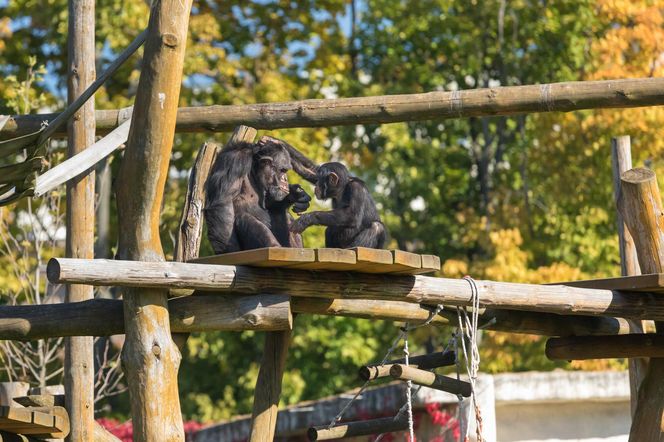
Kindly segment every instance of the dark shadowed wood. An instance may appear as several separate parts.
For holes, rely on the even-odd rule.
[[[438,120],[476,116],[511,115],[538,112],[565,111],[599,108],[623,108],[658,105],[664,104],[664,78],[645,78],[559,83],[465,90],[459,91],[333,99],[242,105],[181,108],[178,113],[177,132],[231,132],[237,125],[245,124],[260,129],[267,129],[386,123],[407,121]],[[23,135],[39,130],[41,122],[53,119],[54,114],[46,115],[25,115],[12,118],[0,132],[3,137]],[[118,110],[97,111],[97,129],[108,131],[123,121],[118,115]]]
[[[452,378],[447,376],[439,375],[432,372],[419,369],[414,367],[401,364],[393,364],[390,369],[390,375],[395,379],[408,381],[409,380],[418,385],[426,386],[453,394],[468,397],[471,395],[472,389],[470,383]]]
[[[635,276],[641,274],[633,238],[624,223],[623,217],[617,207],[622,193],[620,176],[632,168],[631,143],[629,136],[623,136],[612,139],[612,167],[613,177],[614,199],[616,205],[618,238],[621,261],[621,276]],[[633,358],[628,361],[630,380],[630,392],[631,416],[635,413],[638,395],[638,390],[647,369],[647,359],[639,358]],[[634,320],[628,320],[631,333],[643,333],[643,326],[642,321]]]
[[[101,299],[95,299],[76,303],[16,306],[0,306],[0,339],[27,341],[51,337],[70,336],[107,336],[124,333],[124,320],[121,300]],[[170,299],[168,303],[171,331],[180,333],[219,330],[237,331],[244,330],[277,330],[290,329],[292,325],[289,297],[281,295],[237,296],[220,295],[222,296],[192,296]]]
[[[625,334],[629,333],[629,326],[626,319],[597,316],[572,316],[511,310],[482,309],[479,318],[480,325],[485,329],[517,333],[535,334],[549,336],[594,335]],[[384,301],[353,299],[331,299],[292,297],[291,304],[294,313],[322,314],[339,316],[421,323],[428,319],[431,311],[430,307],[398,301]],[[458,325],[458,316],[452,307],[442,311],[431,320],[433,325]]]
[[[361,421],[342,423],[330,428],[323,426],[309,428],[307,435],[310,441],[327,440],[370,435],[374,435],[399,431],[403,431],[408,429],[408,421],[406,415],[404,414],[400,416],[383,418]]]
[[[659,358],[664,357],[664,335],[654,334],[630,334],[617,336],[585,336],[558,338],[550,338],[546,345],[546,354],[549,359],[558,360],[578,360],[612,358],[637,358],[654,357]]]
[[[66,393],[66,408],[71,418],[72,425],[68,441],[79,442],[93,441],[94,408],[94,372],[93,337],[67,337],[65,344],[64,382]],[[95,0],[70,0],[68,16],[68,103],[73,103],[95,79]],[[66,225],[67,231],[66,256],[74,258],[90,258],[94,257],[95,173],[93,168],[86,174],[69,181],[67,185],[67,208]],[[95,118],[94,99],[89,99],[68,122],[68,158],[73,157],[95,143]],[[93,287],[81,285],[68,285],[66,289],[66,302],[79,302],[94,298]]]
[[[286,268],[265,268],[168,262],[153,262],[69,259],[65,258],[52,258],[47,267],[47,275],[51,282],[158,288],[182,288],[209,291],[232,292],[237,294],[280,293],[305,297],[385,300],[434,305],[470,305],[471,287],[466,280],[420,276],[378,275],[361,273],[293,270]],[[664,320],[664,297],[657,294],[621,292],[597,289],[585,289],[566,286],[511,283],[476,280],[482,306],[495,309],[518,310],[578,315],[598,315],[645,319]]]
[[[647,169],[639,168],[624,172],[621,176],[621,192],[617,207],[635,243],[640,270],[644,273],[659,273],[664,271],[664,222],[660,195],[654,172]],[[639,389],[637,405],[633,417],[629,440],[633,442],[662,440],[664,434],[663,430],[664,394],[664,358],[652,358]]]
[[[409,357],[409,365],[418,368],[426,370],[444,366],[454,365],[456,360],[456,356],[454,351],[439,352]],[[388,376],[392,365],[405,363],[405,359],[400,359],[389,361],[382,365],[376,364],[363,366],[358,370],[359,377],[365,381]]]
[[[641,292],[660,293],[664,293],[664,274],[660,273],[609,278],[589,280],[572,281],[557,283],[560,284],[575,287],[615,290]]]
[[[119,235],[118,258],[143,261],[163,261],[164,257],[159,234],[160,215],[166,178],[168,174],[179,98],[191,0],[163,0],[152,2],[141,72],[127,145],[117,180]],[[132,289],[124,290],[124,317],[126,337],[122,354],[123,368],[126,376],[130,394],[134,439],[144,441],[184,441],[184,434],[178,392],[177,376],[181,355],[171,337],[167,303],[168,291],[160,289]]]

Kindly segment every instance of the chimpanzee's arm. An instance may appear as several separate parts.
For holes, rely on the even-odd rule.
[[[282,140],[267,136],[264,136],[259,140],[258,144],[267,143],[269,142],[283,146],[288,152],[291,158],[291,161],[294,171],[308,181],[315,184],[317,180],[317,171],[319,166],[312,161],[295,148],[288,143]]]
[[[291,231],[299,233],[312,225],[334,226],[345,227],[360,227],[364,216],[364,212],[366,193],[362,184],[355,182],[350,182],[347,186],[351,187],[347,193],[348,201],[340,207],[334,209],[329,211],[316,211],[307,213],[301,216],[291,224]]]

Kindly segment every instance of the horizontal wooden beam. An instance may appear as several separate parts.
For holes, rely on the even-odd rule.
[[[473,391],[470,383],[450,377],[437,374],[430,371],[423,370],[414,367],[401,364],[393,364],[390,369],[390,376],[398,380],[411,381],[416,384],[447,392],[456,395],[460,395],[464,397],[469,397]]]
[[[476,89],[447,92],[439,91],[426,93],[348,98],[307,100],[288,102],[239,105],[223,105],[200,107],[185,107],[178,110],[176,132],[228,132],[240,125],[247,125],[259,129],[270,129],[388,123],[424,120],[438,120],[479,116],[511,115],[538,112],[565,111],[600,108],[624,108],[660,105],[664,104],[664,78],[643,78],[561,83]],[[0,131],[2,138],[21,136],[39,130],[43,122],[52,120],[59,114],[14,115]],[[108,132],[129,118],[126,110],[96,111],[96,124],[98,134]],[[57,135],[65,135],[63,129]]]
[[[627,319],[602,316],[562,315],[558,314],[512,310],[482,309],[480,311],[479,322],[481,327],[490,330],[548,336],[572,336],[627,334],[631,331]],[[354,299],[333,299],[293,297],[291,301],[293,313],[324,314],[338,316],[420,323],[429,319],[432,308],[418,304],[399,301],[385,301]],[[439,312],[430,322],[435,325],[458,325],[458,316],[454,307],[449,307]]]
[[[97,299],[73,304],[50,304],[35,306],[0,306],[0,339],[15,340],[29,340],[65,336],[106,336],[124,333],[121,304],[119,300]],[[287,326],[290,322],[285,303],[288,298],[278,295],[260,295],[244,296],[220,295],[198,291],[192,298],[186,297],[169,300],[171,327],[174,332],[189,332],[209,330],[277,330]],[[569,316],[553,314],[510,310],[495,310],[481,309],[480,324],[486,329],[506,332],[536,334],[547,336],[594,335],[629,334],[629,328],[625,319],[599,316]],[[420,323],[428,319],[431,309],[422,305],[398,301],[382,301],[355,299],[300,298],[291,298],[291,309],[293,313],[303,313]],[[434,325],[458,325],[454,308],[441,312],[430,321]]]
[[[617,336],[586,336],[555,338],[551,338],[547,340],[545,352],[548,358],[554,360],[580,360],[614,358],[642,358],[655,357],[660,358],[664,357],[664,335],[654,334],[629,334]]]
[[[331,427],[326,426],[312,427],[308,429],[307,435],[310,441],[327,440],[370,435],[375,435],[399,431],[403,431],[408,429],[408,421],[406,415],[405,414],[395,417],[390,417],[359,421],[342,423]]]
[[[106,336],[124,333],[122,300],[94,299],[87,301],[70,303],[0,307],[0,340],[31,340],[63,336]],[[292,328],[292,318],[288,296],[280,295],[262,295],[258,296],[193,296],[168,300],[171,328],[173,332],[193,332],[215,330],[280,330]]]
[[[343,272],[318,272],[283,269],[167,262],[147,262],[116,260],[97,260],[54,258],[48,262],[47,275],[52,283],[77,283],[101,286],[118,286],[164,288],[186,288],[207,291],[233,292],[237,294],[286,293],[292,296],[355,299],[375,299],[434,305],[471,305],[473,288],[468,280],[417,276],[400,276]],[[601,315],[643,319],[664,320],[664,298],[657,295],[551,285],[522,284],[487,281],[474,281],[479,293],[480,303],[483,307],[579,315]]]
[[[428,354],[413,356],[409,358],[409,365],[421,369],[431,369],[444,366],[454,365],[456,361],[456,356],[455,351],[448,351],[446,352],[439,352]],[[399,360],[388,361],[383,364],[374,364],[362,366],[358,371],[359,377],[365,381],[389,376],[392,365],[405,363],[405,359],[397,359]]]

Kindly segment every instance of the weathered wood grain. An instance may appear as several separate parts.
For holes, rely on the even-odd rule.
[[[266,333],[264,347],[259,374],[256,383],[252,413],[252,430],[249,438],[249,442],[273,442],[275,433],[277,414],[286,360],[292,335],[291,331],[279,331]]]
[[[548,339],[546,345],[546,354],[549,359],[556,360],[579,360],[613,358],[664,358],[664,335],[656,334],[644,334],[640,333],[615,336],[586,336],[555,338]]]
[[[102,139],[89,146],[84,150],[74,155],[66,161],[59,164],[37,177],[34,191],[34,195],[38,197],[43,195],[60,185],[85,172],[93,168],[97,163],[105,158],[127,141],[130,124],[129,119]]]
[[[296,263],[311,263],[315,262],[315,253],[314,249],[309,249],[278,247],[265,247],[267,248],[256,249],[198,258],[190,261],[191,263],[205,264],[246,265],[261,267],[275,267],[292,265]]]
[[[312,427],[308,429],[307,435],[310,441],[327,440],[372,435],[408,430],[408,421],[405,414],[394,418],[392,417],[381,418],[368,420],[342,423],[330,428],[327,426]]]
[[[290,294],[294,296],[329,298],[389,300],[423,304],[468,305],[472,302],[471,287],[466,280],[420,276],[380,275],[344,272],[314,272],[298,270],[184,263],[93,260],[54,258],[48,263],[47,274],[51,282],[155,288],[181,288],[250,294],[265,292]],[[656,294],[623,292],[597,289],[585,289],[566,286],[510,283],[476,280],[481,305],[488,308],[544,312],[575,315],[599,315],[658,320],[664,319],[664,298]]]
[[[473,391],[470,383],[446,376],[436,374],[432,372],[419,369],[414,367],[401,364],[393,364],[390,369],[390,375],[395,379],[408,381],[409,380],[418,385],[426,386],[453,394],[469,397]]]
[[[597,335],[626,334],[630,331],[629,325],[625,319],[600,316],[561,315],[549,313],[530,312],[513,310],[482,309],[478,321],[484,329],[517,333],[535,334],[547,336]],[[333,299],[293,297],[290,302],[294,313],[322,314],[370,319],[378,319],[402,322],[422,323],[429,318],[431,308],[419,304],[397,301],[349,299]],[[446,308],[432,319],[432,324],[458,326],[458,317],[454,308]]]
[[[178,109],[177,132],[229,132],[239,125],[244,124],[260,129],[268,129],[387,123],[408,121],[437,120],[483,116],[512,115],[537,112],[566,111],[600,108],[624,108],[660,105],[664,104],[664,78],[644,78],[570,82],[464,90],[458,91],[332,99],[320,99],[289,102],[222,106],[192,107]],[[0,132],[3,137],[24,135],[39,129],[41,122],[53,120],[55,114],[14,116]],[[98,130],[110,130],[123,121],[118,118],[118,110],[97,111],[96,117]]]
[[[446,366],[455,365],[456,355],[454,351],[448,351],[446,352],[439,352],[428,354],[413,356],[409,358],[409,365],[413,367],[425,370]],[[400,359],[396,360],[388,361],[384,364],[374,364],[362,366],[358,371],[358,375],[362,380],[366,381],[383,377],[389,376],[392,365],[405,363],[405,359]]]
[[[640,268],[643,273],[659,273],[664,271],[664,221],[660,195],[654,172],[647,169],[639,168],[629,170],[621,175],[621,193],[618,203],[618,209],[623,217],[624,222],[633,238]],[[637,404],[633,417],[629,440],[633,442],[661,440],[664,436],[663,420],[664,406],[664,358],[652,358],[639,389]],[[661,329],[661,322],[656,326]]]
[[[163,261],[164,256],[159,233],[160,218],[165,182],[168,176],[182,76],[183,65],[192,0],[164,0],[151,3],[147,37],[128,141],[117,180],[117,192],[119,228],[118,259],[146,261]],[[123,302],[126,337],[122,353],[122,360],[130,395],[134,439],[144,441],[184,441],[184,433],[178,391],[177,375],[181,356],[171,337],[167,290],[130,288],[124,291]]]
[[[614,195],[614,200],[616,208],[616,217],[621,263],[621,276],[635,276],[641,274],[638,262],[638,257],[633,239],[625,223],[621,214],[617,209],[622,193],[621,175],[632,168],[631,141],[629,136],[612,138],[611,148],[612,156],[612,168]],[[630,393],[631,415],[635,413],[638,395],[638,389],[646,373],[648,361],[642,358],[631,358],[628,362],[630,381]],[[644,327],[642,321],[628,319],[631,333],[643,333]]]
[[[75,303],[16,306],[0,306],[0,339],[27,341],[52,337],[69,336],[108,336],[124,333],[124,320],[121,300],[94,299]],[[292,325],[289,297],[281,295],[239,296],[195,296],[170,299],[168,303],[171,331],[180,333],[218,330],[223,331],[258,330],[263,331],[291,329]]]
[[[66,393],[66,409],[71,417],[72,425],[68,441],[77,442],[93,442],[94,406],[94,371],[93,338],[87,336],[65,338],[64,382]],[[68,21],[68,101],[70,105],[79,100],[86,90],[95,80],[95,0],[70,0],[69,4]],[[93,168],[67,182],[66,247],[66,256],[74,258],[94,258],[95,196],[95,173]],[[95,143],[95,114],[94,99],[88,99],[68,122],[68,158],[73,158]],[[77,302],[92,299],[94,295],[92,285],[67,285],[66,290],[66,302]]]

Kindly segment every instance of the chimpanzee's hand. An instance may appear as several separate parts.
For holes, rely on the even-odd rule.
[[[309,228],[308,215],[306,214],[301,216],[296,220],[292,221],[289,227],[289,229],[292,233],[296,233],[297,234],[302,233],[308,226]]]
[[[290,184],[289,187],[289,197],[293,204],[293,211],[298,214],[302,213],[308,209],[310,204],[311,198],[302,187],[298,184]]]

